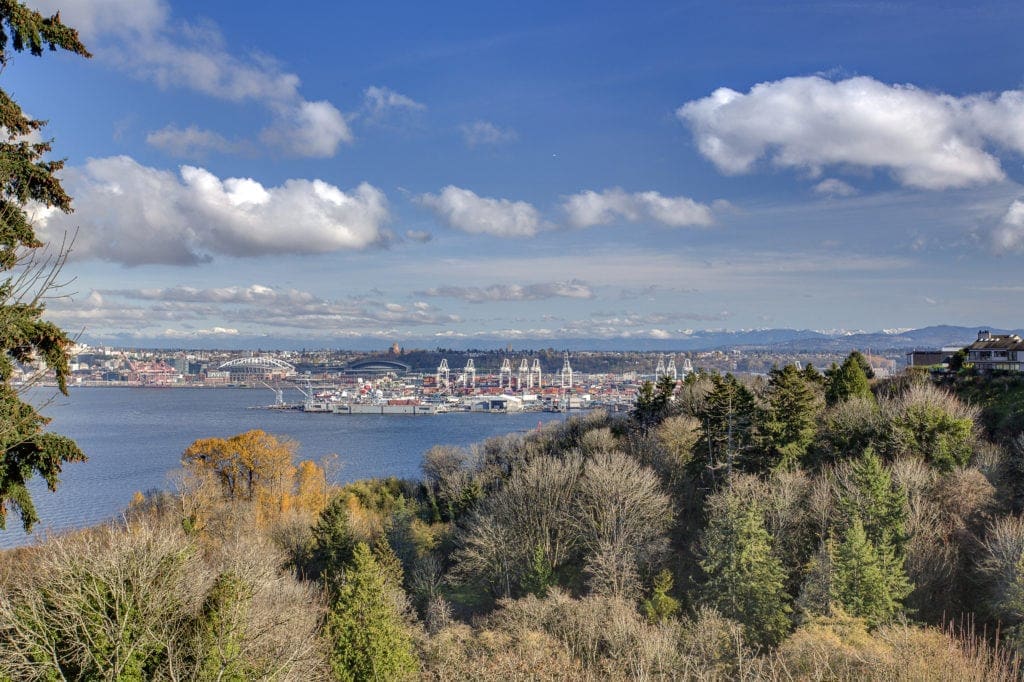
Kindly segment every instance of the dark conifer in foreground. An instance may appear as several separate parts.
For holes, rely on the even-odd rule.
[[[789,597],[784,588],[786,576],[780,561],[772,552],[770,535],[765,528],[760,510],[754,502],[738,500],[734,495],[725,495],[722,504],[712,511],[702,544],[704,556],[699,565],[707,577],[702,589],[703,601],[726,617],[741,623],[751,641],[770,646],[779,642],[789,630]]]
[[[0,91],[0,270],[8,275],[0,284],[0,463],[0,529],[4,529],[8,507],[17,508],[26,531],[39,519],[25,483],[36,473],[43,477],[52,491],[56,488],[63,463],[84,460],[84,455],[72,440],[42,430],[49,421],[22,399],[11,383],[15,364],[41,360],[55,373],[60,390],[66,394],[69,369],[67,352],[72,342],[63,330],[42,318],[47,291],[54,287],[65,253],[34,261],[32,254],[45,245],[36,235],[25,209],[29,203],[71,212],[71,201],[55,174],[64,166],[62,160],[44,160],[51,149],[51,141],[31,142],[28,137],[42,130],[45,122],[28,117],[6,92]],[[62,24],[58,15],[47,19],[16,1],[0,1],[0,68],[6,68],[14,51],[42,55],[44,49],[63,49],[86,57],[90,56],[78,38],[77,31]]]
[[[387,591],[396,587],[389,585],[378,561],[365,543],[357,543],[353,551],[352,560],[345,572],[344,583],[330,609],[325,632],[331,648],[330,662],[335,680],[358,682],[366,680],[398,680],[415,672],[417,665],[411,642],[395,607],[396,600]]]
[[[902,561],[894,558],[890,547],[876,548],[867,536],[864,527],[859,518],[855,518],[845,533],[832,558],[831,595],[833,601],[841,606],[848,614],[865,619],[869,626],[875,626],[889,620],[900,611],[902,601],[911,591],[910,585],[902,571]]]

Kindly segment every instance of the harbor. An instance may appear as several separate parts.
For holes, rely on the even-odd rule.
[[[366,414],[385,415],[434,415],[463,412],[486,413],[563,412],[604,407],[616,412],[632,405],[637,385],[631,382],[610,388],[605,381],[584,378],[574,372],[566,352],[561,370],[547,375],[547,382],[539,362],[535,359],[532,364],[523,359],[518,372],[513,372],[511,361],[506,357],[496,373],[478,373],[471,358],[461,371],[453,372],[444,358],[433,375],[400,373],[399,363],[390,362],[356,368],[368,372],[368,378],[339,374],[330,382],[314,385],[310,378],[303,384],[299,376],[275,381],[270,377],[258,379],[259,384],[275,392],[275,403],[268,408],[298,410],[308,413],[348,415]],[[282,383],[299,392],[304,398],[301,402],[289,403],[284,401]],[[657,371],[667,373],[670,367],[661,362]]]

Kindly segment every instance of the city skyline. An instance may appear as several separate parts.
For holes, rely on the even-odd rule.
[[[1024,64],[1013,31],[1024,10],[1009,3],[771,3],[517,4],[514,8],[463,3],[434,7],[393,3],[357,8],[303,2],[286,11],[256,3],[46,0],[29,4],[78,28],[94,59],[16,56],[4,72],[7,87],[30,114],[49,120],[56,156],[68,158],[63,178],[77,211],[70,216],[35,212],[40,231],[53,243],[78,230],[66,273],[75,296],[50,302],[49,317],[92,342],[232,346],[310,339],[309,347],[414,340],[457,342],[580,339],[683,339],[692,329],[885,329],[945,324],[1021,327],[1015,312],[1024,235]]]

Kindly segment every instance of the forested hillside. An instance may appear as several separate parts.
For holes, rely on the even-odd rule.
[[[489,440],[467,450],[438,445],[426,452],[421,481],[371,480],[336,488],[327,485],[330,463],[292,462],[292,445],[260,432],[196,442],[186,451],[176,492],[139,495],[121,523],[58,537],[0,556],[0,679],[437,679],[780,679],[1018,679],[1024,615],[1024,436],[1003,430],[990,442],[978,410],[921,374],[873,382],[856,353],[826,373],[787,366],[753,382],[708,373],[644,388],[628,417],[594,412],[527,433]]]

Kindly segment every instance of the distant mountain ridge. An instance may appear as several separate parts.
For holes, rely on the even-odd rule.
[[[665,339],[642,337],[540,339],[519,338],[511,339],[489,338],[425,338],[396,339],[401,346],[409,348],[466,350],[470,349],[493,350],[506,348],[510,344],[515,351],[550,348],[573,351],[642,351],[665,352],[725,350],[729,349],[762,350],[794,353],[803,352],[829,352],[846,353],[854,350],[886,352],[968,345],[975,340],[980,329],[987,329],[996,334],[1013,333],[1024,336],[1024,329],[1008,330],[985,326],[969,327],[946,325],[937,325],[917,329],[870,332],[837,330],[822,331],[779,328],[729,331],[725,330],[696,330],[677,337]],[[379,350],[389,346],[390,342],[375,338],[337,340],[333,339],[248,338],[194,340],[192,345],[184,345],[182,339],[84,339],[88,344],[138,348],[177,348],[268,349],[335,348],[349,350]]]
[[[667,339],[639,338],[583,339],[518,339],[511,341],[515,349],[562,348],[569,350],[624,351],[704,351],[732,349],[789,352],[837,352],[846,353],[855,350],[879,352],[963,346],[973,343],[980,329],[987,329],[996,334],[1013,333],[1024,336],[1024,330],[1007,330],[989,326],[967,327],[947,325],[937,325],[918,329],[863,332],[802,330],[781,328],[730,331],[722,330],[696,330],[682,337]],[[485,341],[478,339],[450,340],[435,344],[455,349],[476,348],[499,348],[505,345],[499,341]]]

